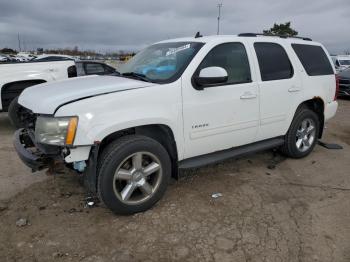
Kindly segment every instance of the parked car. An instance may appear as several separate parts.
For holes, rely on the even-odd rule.
[[[33,59],[33,61],[42,62],[62,61],[71,60],[75,60],[74,57],[66,55],[52,54],[43,54],[45,55],[40,55]]]
[[[34,59],[35,57],[36,59],[36,55],[32,54],[28,52],[20,52],[16,54],[18,55],[16,56],[21,56],[26,58],[26,61],[29,61]]]
[[[149,209],[163,196],[171,177],[177,177],[178,169],[194,168],[250,153],[271,148],[278,148],[286,155],[293,158],[303,158],[312,151],[323,132],[324,123],[335,115],[338,106],[335,74],[331,59],[323,45],[306,39],[270,37],[253,34],[243,34],[236,36],[211,36],[168,40],[149,46],[120,68],[120,76],[93,76],[34,86],[24,90],[18,101],[22,107],[21,116],[25,122],[25,128],[15,131],[14,146],[22,161],[34,171],[49,167],[54,170],[54,163],[62,162],[69,168],[84,175],[87,187],[92,192],[97,193],[100,198],[114,213],[131,214]],[[158,71],[154,61],[163,69]]]
[[[62,61],[54,61],[50,62],[34,61],[23,63],[9,63],[0,65],[0,111],[8,111],[10,119],[14,126],[21,127],[22,125],[17,113],[18,113],[19,107],[17,102],[17,98],[23,90],[31,86],[48,82],[61,80],[78,76],[82,76],[94,74],[104,75],[105,74],[111,75],[116,74],[116,70],[113,68],[101,62],[83,61],[64,60]]]
[[[8,60],[7,56],[1,55],[0,56],[0,62],[7,62]]]
[[[339,95],[342,96],[346,97],[350,97],[350,69],[348,69],[338,73],[339,83]]]
[[[17,62],[26,62],[31,60],[31,59],[25,56],[16,55],[15,58]]]
[[[7,55],[8,62],[19,62],[16,56],[14,55]]]
[[[350,68],[350,55],[340,55],[336,56],[332,56],[332,59],[334,64],[337,71],[337,72],[341,72],[342,71]]]

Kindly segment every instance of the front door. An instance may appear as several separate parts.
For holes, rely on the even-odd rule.
[[[201,69],[208,67],[215,66],[224,68],[228,74],[228,79],[227,83],[204,88],[203,90],[196,90],[191,82],[191,79],[185,77],[182,81],[184,132],[185,152],[184,157],[188,158],[254,142],[258,127],[259,121],[259,115],[258,90],[257,83],[252,81],[250,63],[244,43],[236,42],[220,44],[212,48],[199,65],[194,75],[198,75]]]

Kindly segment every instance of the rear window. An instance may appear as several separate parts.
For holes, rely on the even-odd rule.
[[[330,75],[334,74],[333,69],[326,54],[321,46],[317,46],[300,44],[292,44],[292,47],[297,55],[303,66],[306,72],[309,76]]]
[[[262,81],[267,81],[285,79],[290,79],[293,75],[293,68],[289,59],[286,52],[283,47],[275,43],[270,43],[260,42],[254,44],[255,51],[257,56],[260,69],[261,77]]]

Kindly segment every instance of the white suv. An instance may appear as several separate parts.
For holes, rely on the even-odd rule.
[[[236,36],[213,36],[175,39],[157,43],[141,51],[120,69],[120,76],[90,76],[34,86],[24,90],[19,99],[22,120],[26,123],[26,127],[15,132],[14,145],[21,159],[34,170],[50,167],[60,161],[70,168],[85,175],[87,188],[98,194],[101,200],[115,213],[129,214],[146,210],[155,204],[164,194],[170,178],[177,176],[178,169],[198,167],[256,151],[279,147],[282,153],[293,158],[300,158],[310,154],[322,134],[325,121],[334,116],[338,105],[336,101],[337,92],[336,78],[331,59],[324,47],[310,39],[285,38],[248,34],[243,34]]]

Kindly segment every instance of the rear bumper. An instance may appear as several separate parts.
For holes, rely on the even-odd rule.
[[[45,149],[39,145],[35,143],[34,138],[28,130],[24,129],[18,129],[15,133],[13,139],[13,143],[16,151],[19,157],[25,165],[31,168],[33,172],[46,168],[47,168],[52,160],[54,160],[54,156],[59,154],[58,148],[51,152],[51,154],[47,154]]]
[[[326,104],[325,107],[324,113],[325,119],[325,121],[327,121],[331,118],[335,116],[338,106],[338,102],[337,101],[333,101],[331,102]]]

